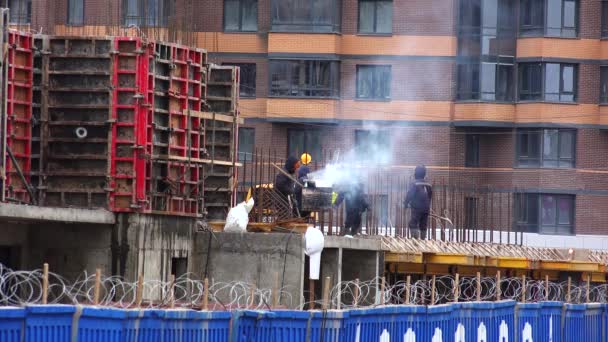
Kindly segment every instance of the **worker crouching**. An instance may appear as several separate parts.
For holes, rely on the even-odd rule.
[[[345,231],[343,233],[345,237],[352,237],[357,235],[360,233],[362,221],[362,214],[368,210],[369,206],[364,190],[364,185],[359,182],[344,191],[340,191],[336,199],[334,206],[337,207],[344,201],[345,202],[346,210]]]
[[[422,165],[415,167],[414,177],[415,175],[415,181],[410,185],[405,198],[405,206],[411,208],[411,217],[409,223],[410,232],[412,237],[418,239],[426,239],[429,215],[432,197],[432,186],[425,181],[426,173],[426,167]]]

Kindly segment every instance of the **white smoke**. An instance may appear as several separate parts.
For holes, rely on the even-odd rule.
[[[343,153],[337,153],[334,159],[326,164],[324,168],[309,174],[309,179],[314,180],[317,187],[349,187],[360,182],[365,184],[369,174],[392,164],[393,156],[392,142],[391,135],[388,128],[383,128],[371,123],[365,123],[360,133],[360,137],[359,146],[354,146],[349,150]]]

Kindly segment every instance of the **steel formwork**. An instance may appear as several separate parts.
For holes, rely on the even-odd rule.
[[[14,148],[20,172],[16,170],[7,155],[3,162],[7,162],[6,193],[10,190],[11,199],[29,203],[28,184],[37,192],[34,199],[44,206],[102,208],[118,212],[144,212],[205,217],[210,206],[217,219],[219,212],[226,213],[232,204],[235,167],[236,132],[238,125],[238,69],[234,67],[214,67],[208,64],[206,51],[176,44],[149,41],[134,37],[67,37],[24,34],[11,30],[10,40],[7,103],[7,148]],[[218,70],[215,88],[221,87],[231,102],[223,106],[228,112],[208,112],[207,85],[214,68]],[[26,182],[15,177],[22,173]]]
[[[6,200],[22,203],[30,203],[31,199],[28,190],[30,179],[32,147],[32,112],[33,68],[33,36],[28,33],[9,31],[8,36],[7,64],[6,77],[6,115],[5,124],[6,130],[5,155],[5,186],[4,195]]]

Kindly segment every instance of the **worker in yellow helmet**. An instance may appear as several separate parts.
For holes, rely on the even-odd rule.
[[[297,178],[300,183],[303,184],[308,180],[308,175],[311,171],[307,165],[312,161],[311,155],[305,152],[301,156],[300,161],[302,166],[299,168]],[[308,218],[311,212],[302,212],[302,187],[296,184],[296,199],[299,207],[300,217]]]

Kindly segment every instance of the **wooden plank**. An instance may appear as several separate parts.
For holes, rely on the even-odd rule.
[[[190,116],[199,118],[219,121],[232,123],[235,121],[235,117],[233,116],[222,114],[210,112],[204,112],[190,110]],[[236,121],[239,124],[244,124],[244,119],[237,116]]]

